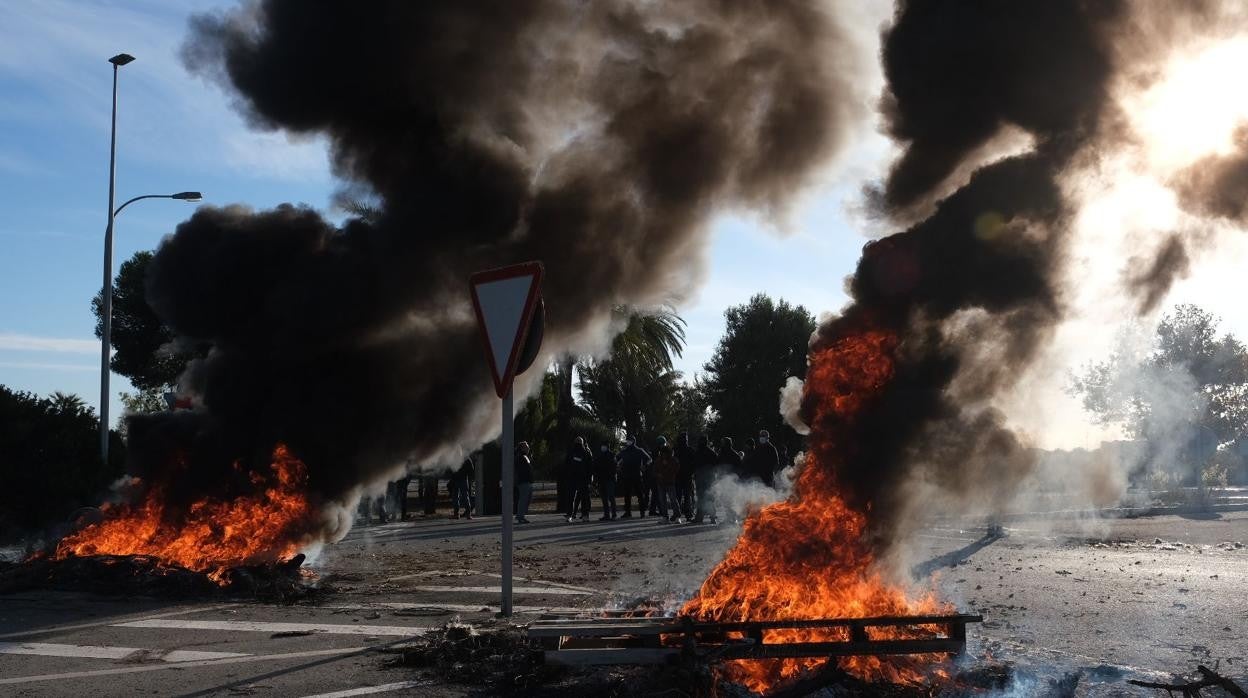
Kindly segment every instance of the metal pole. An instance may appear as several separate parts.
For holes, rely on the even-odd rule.
[[[108,205],[108,215],[105,240],[102,294],[101,379],[100,418],[100,444],[102,460],[107,465],[109,449],[109,409],[112,307],[112,269],[115,175],[115,159],[118,80],[118,65],[113,63],[112,119],[111,124]]]
[[[513,393],[510,388],[502,401],[501,472],[502,506],[501,595],[501,616],[508,617],[512,616],[512,564],[513,531],[514,447]]]

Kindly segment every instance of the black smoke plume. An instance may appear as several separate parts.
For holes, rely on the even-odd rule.
[[[254,127],[327,138],[334,172],[348,190],[365,192],[379,204],[376,218],[333,225],[312,209],[290,206],[256,213],[241,207],[202,208],[160,247],[148,280],[149,300],[162,319],[183,339],[210,343],[213,350],[181,379],[200,407],[193,412],[135,417],[130,425],[136,471],[161,478],[175,452],[189,464],[177,487],[183,502],[211,491],[232,462],[261,466],[278,441],[308,463],[311,490],[329,503],[349,503],[359,485],[385,478],[403,461],[445,462],[496,434],[496,407],[468,303],[466,279],[473,271],[536,258],[546,263],[546,356],[603,345],[613,305],[652,305],[678,297],[699,279],[704,231],[711,215],[729,206],[775,212],[836,149],[856,111],[850,46],[820,1],[693,0],[685,2],[538,0],[391,0],[359,4],[313,0],[263,0],[227,13],[195,17],[183,56],[190,70],[223,84]]]
[[[932,215],[901,232],[868,244],[849,285],[852,305],[820,327],[812,339],[812,352],[869,329],[884,329],[899,336],[895,376],[863,412],[838,476],[853,504],[870,510],[876,543],[887,547],[904,520],[907,484],[918,479],[951,494],[1007,492],[1031,469],[1031,458],[988,401],[1017,378],[1063,313],[1057,282],[1071,210],[1058,184],[1060,174],[1113,115],[1109,94],[1112,66],[1107,34],[1122,10],[1121,2],[939,0],[899,2],[892,24],[884,31],[882,55],[888,84],[883,106],[888,132],[904,146],[878,197],[887,212],[905,221],[917,205],[933,199],[960,164],[1007,125],[1023,129],[1035,139],[1031,151],[981,167],[954,193],[935,203]],[[804,410],[808,424],[815,410]]]

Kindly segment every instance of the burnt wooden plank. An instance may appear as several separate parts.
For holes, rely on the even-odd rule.
[[[579,649],[551,651],[544,652],[544,662],[553,665],[580,666],[622,664],[665,664],[679,655],[681,650],[677,648],[618,648],[616,649]]]
[[[950,638],[965,639],[965,623],[982,622],[982,616],[965,614],[944,616],[928,616],[825,619],[712,622],[690,622],[684,619],[668,618],[590,619],[547,620],[536,621],[528,627],[529,637],[571,636],[576,637],[599,636],[620,634],[651,635],[678,633],[712,633],[741,632],[757,638],[763,630],[793,629],[850,628],[853,639],[862,640],[865,635],[865,628],[878,627],[899,627],[929,625],[947,626]]]

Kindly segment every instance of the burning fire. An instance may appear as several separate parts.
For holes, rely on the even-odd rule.
[[[102,507],[106,518],[67,536],[59,542],[55,552],[56,560],[74,556],[109,555],[143,555],[156,558],[164,563],[206,573],[221,585],[225,583],[224,574],[229,568],[284,560],[296,554],[308,527],[313,509],[305,494],[307,477],[306,466],[282,444],[274,449],[269,474],[251,473],[247,476],[255,492],[228,499],[204,498],[192,504],[183,511],[169,505],[164,487],[152,486],[140,503]]]
[[[811,356],[804,396],[814,407],[809,452],[791,497],[750,514],[736,545],[706,579],[697,595],[684,606],[682,614],[711,621],[814,619],[925,614],[948,610],[931,596],[912,601],[903,590],[885,582],[874,568],[874,559],[864,539],[866,515],[850,508],[839,494],[833,470],[851,457],[853,428],[859,410],[893,377],[896,336],[880,331],[869,331],[842,339]],[[742,660],[729,666],[730,677],[759,693],[803,672],[822,665],[827,659]],[[922,673],[900,661],[865,656],[842,659],[843,668],[862,679],[913,682],[922,679]],[[808,642],[848,640],[848,636],[832,636],[830,630],[767,630],[766,641]],[[872,630],[872,637],[886,638],[889,630]]]

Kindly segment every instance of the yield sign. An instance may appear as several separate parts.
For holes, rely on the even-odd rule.
[[[498,396],[503,398],[510,390],[535,307],[539,302],[543,265],[539,262],[530,262],[472,274],[470,278],[473,306],[485,341],[488,360]]]

